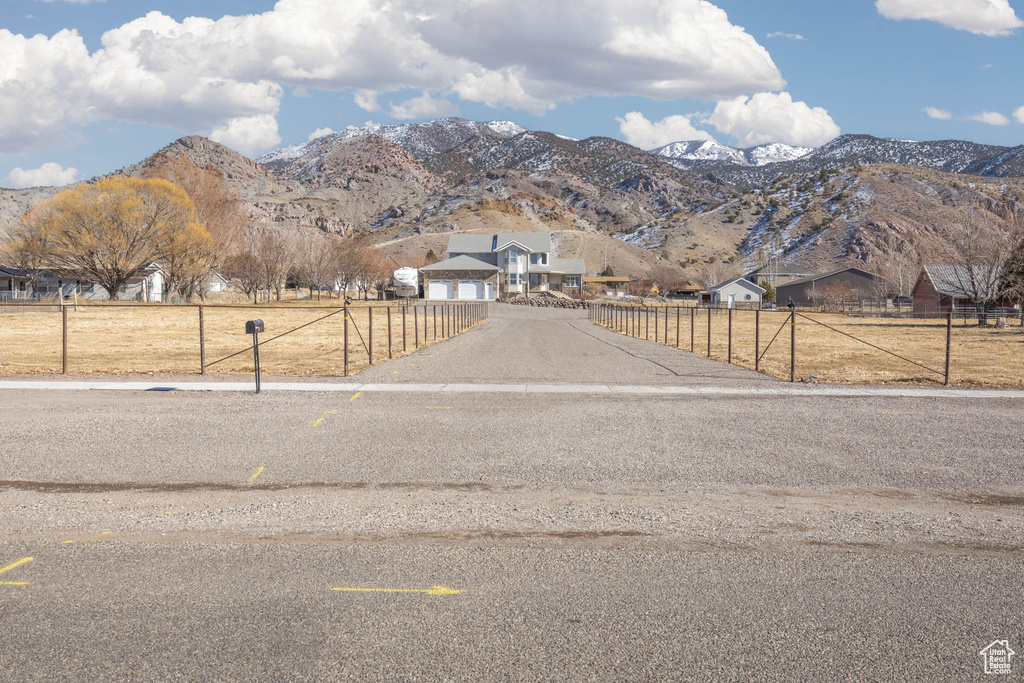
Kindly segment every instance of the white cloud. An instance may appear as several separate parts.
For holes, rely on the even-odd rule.
[[[317,129],[308,136],[308,141],[310,141],[333,134],[335,131],[328,127],[327,127]]]
[[[209,138],[244,154],[253,154],[277,145],[281,142],[276,118],[272,115],[266,114],[253,116],[233,118],[226,122],[224,126],[214,129]]]
[[[444,98],[435,98],[425,91],[421,96],[406,100],[397,105],[391,104],[389,114],[392,118],[401,120],[435,118],[457,115],[459,111],[459,106]]]
[[[693,126],[689,116],[677,115],[669,116],[657,122],[649,121],[641,112],[631,112],[622,117],[616,117],[616,121],[620,124],[620,132],[625,140],[630,144],[643,149],[650,150],[673,142],[697,140],[713,140],[712,135],[706,131],[698,129]]]
[[[789,33],[783,32],[775,32],[769,33],[766,37],[770,39],[777,38],[784,38],[797,41],[801,41],[804,40],[804,36],[800,34]]]
[[[876,0],[876,7],[881,15],[894,20],[916,19],[931,20],[952,28],[988,36],[1007,35],[1024,24],[1017,16],[1007,0]]]
[[[1014,111],[1013,115],[1015,119],[1016,119],[1018,123],[1024,124],[1024,105]]]
[[[923,110],[930,118],[940,120],[950,120],[953,116],[950,111],[928,106],[923,109]]]
[[[36,169],[29,169],[15,168],[2,182],[4,187],[19,189],[35,187],[60,186],[72,184],[77,180],[78,172],[75,168],[64,168],[58,163],[46,163]]]
[[[779,142],[796,146],[819,146],[837,137],[841,131],[825,109],[818,107],[812,108],[803,102],[794,102],[788,92],[774,93],[762,92],[749,97],[743,96],[719,102],[708,120],[717,129],[736,138],[741,147],[747,147],[773,142]]]
[[[72,126],[108,119],[150,123],[189,133],[213,132],[251,145],[276,139],[266,119],[276,117],[286,90],[299,96],[310,89],[353,90],[356,103],[367,111],[380,111],[376,94],[411,90],[427,93],[430,99],[415,98],[394,108],[396,115],[454,107],[447,97],[542,114],[562,102],[582,97],[627,95],[669,100],[684,97],[717,100],[745,92],[780,89],[785,83],[767,51],[741,27],[731,24],[726,13],[706,0],[638,0],[625,12],[619,0],[585,0],[585,12],[576,3],[541,1],[456,0],[425,4],[423,0],[279,0],[272,10],[260,14],[212,19],[191,16],[180,22],[155,11],[103,34],[100,49],[92,53],[74,30],[32,38],[0,30],[0,153],[17,153],[29,147],[50,144]]]
[[[354,103],[365,111],[372,112],[380,112],[381,108],[377,100],[378,96],[377,92],[372,90],[362,89],[356,91],[353,96]]]
[[[965,117],[965,120],[979,122],[995,126],[1004,126],[1009,125],[1010,121],[1006,116],[998,112],[987,112],[987,111]]]

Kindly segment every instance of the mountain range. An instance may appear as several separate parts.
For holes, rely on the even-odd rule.
[[[354,128],[323,134],[301,145],[284,148],[253,160],[202,137],[184,137],[136,165],[116,172],[135,175],[165,156],[183,154],[195,162],[217,168],[240,192],[255,223],[283,230],[318,230],[364,234],[398,256],[415,258],[430,249],[442,254],[451,231],[538,230],[553,232],[564,257],[583,257],[594,271],[611,264],[616,273],[639,274],[657,264],[693,270],[712,259],[751,265],[756,255],[771,251],[786,262],[823,269],[843,263],[870,264],[879,234],[892,231],[911,239],[927,233],[936,221],[949,220],[953,203],[981,201],[996,210],[1023,197],[1024,147],[1005,148],[962,141],[914,142],[846,134],[817,149],[774,144],[738,150],[710,141],[683,141],[649,151],[601,136],[579,140],[527,129],[510,122],[478,122],[449,118],[424,123]],[[34,201],[55,193],[55,189],[0,190],[0,233],[8,232]]]

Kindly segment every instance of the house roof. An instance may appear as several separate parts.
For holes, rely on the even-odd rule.
[[[585,265],[583,259],[560,259],[550,258],[547,265],[529,264],[529,273],[549,273],[554,274],[585,275]]]
[[[966,266],[940,265],[923,266],[925,273],[938,293],[945,296],[971,297],[975,295],[969,290],[972,286],[972,277]],[[998,282],[1000,275],[999,271],[982,266],[973,266],[974,283],[989,283],[991,281]],[[982,284],[980,289],[987,289],[986,284]]]
[[[422,267],[418,270],[427,272],[434,271],[501,271],[499,267],[468,256],[463,255],[427,266]]]
[[[852,267],[849,267],[825,273],[812,275],[780,285],[776,288],[779,289],[793,287],[811,283],[837,275],[841,273],[852,271],[858,273],[871,279],[877,279],[877,276],[861,269]]]
[[[743,277],[738,277],[716,285],[709,290],[709,292],[716,292],[721,290],[730,285],[735,283],[746,288],[756,291],[763,294],[766,290],[758,285],[749,281]]]
[[[551,252],[551,233],[517,232],[508,233],[458,234],[454,234],[449,237],[448,248],[448,253],[492,253],[503,249],[514,243],[531,253],[540,252]]]

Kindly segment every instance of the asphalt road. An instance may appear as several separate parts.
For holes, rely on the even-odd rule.
[[[1019,400],[1005,398],[674,396],[466,393],[154,393],[6,390],[0,398],[0,680],[968,680],[984,678],[980,649],[999,638],[1024,653],[1024,497]],[[523,382],[766,387],[774,380],[592,327],[579,312],[494,308],[494,318],[456,339],[359,375],[364,382]]]

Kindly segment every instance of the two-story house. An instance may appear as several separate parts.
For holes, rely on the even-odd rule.
[[[492,299],[502,296],[527,292],[560,291],[575,295],[579,295],[586,266],[582,259],[554,259],[551,233],[513,233],[463,234],[450,235],[448,246],[448,260],[419,269],[424,276],[424,293],[428,299]]]

